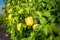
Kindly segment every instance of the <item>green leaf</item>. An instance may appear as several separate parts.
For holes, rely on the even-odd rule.
[[[40,20],[41,25],[45,25],[47,22],[47,20],[43,17],[42,17],[38,20]]]
[[[48,23],[46,26],[45,25],[43,29],[45,34],[46,36],[50,31],[49,32],[50,28],[49,30],[50,25]]]
[[[60,36],[59,36],[55,38],[53,39],[55,40],[60,40]]]
[[[51,17],[51,15],[50,11],[44,10],[43,11],[43,16],[50,17]]]

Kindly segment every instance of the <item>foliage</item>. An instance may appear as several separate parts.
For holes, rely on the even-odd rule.
[[[6,15],[4,19],[6,20],[4,20],[5,22],[4,24],[6,31],[7,32],[10,34],[10,40],[59,40],[60,38],[60,30],[57,28],[59,28],[60,20],[60,9],[59,4],[60,6],[60,0],[6,0],[5,2],[4,0],[5,6],[5,15]]]
[[[4,21],[3,16],[5,15],[1,14],[0,15],[0,26],[3,25]]]

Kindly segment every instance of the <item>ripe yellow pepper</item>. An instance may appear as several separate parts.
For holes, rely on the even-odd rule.
[[[34,24],[32,16],[28,16],[30,17],[25,18],[25,22],[27,26],[32,26]]]
[[[29,2],[32,2],[32,0],[29,0]]]
[[[20,10],[19,9],[18,14],[22,14],[22,10]]]
[[[8,13],[12,13],[12,9],[10,9],[9,8]]]
[[[9,2],[7,6],[9,7],[11,4]]]
[[[8,20],[12,20],[12,14],[9,14],[8,16]]]
[[[13,18],[12,21],[13,25],[15,22]]]
[[[21,27],[21,23],[17,24],[17,30],[20,31]]]

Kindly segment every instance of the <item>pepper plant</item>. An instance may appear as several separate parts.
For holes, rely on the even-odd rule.
[[[6,0],[5,2],[4,0],[5,6],[5,18],[4,16],[5,21],[4,25],[6,30],[6,32],[8,32],[10,36],[10,40],[59,40],[60,39],[58,26],[59,27],[58,25],[60,24],[60,23],[59,19],[60,20],[59,16],[60,18],[60,10],[59,12],[60,8],[59,6],[60,4],[60,0]]]

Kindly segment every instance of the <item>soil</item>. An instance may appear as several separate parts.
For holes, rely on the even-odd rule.
[[[3,26],[0,26],[0,40],[9,40],[9,37],[8,32],[7,34]]]

